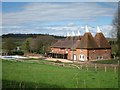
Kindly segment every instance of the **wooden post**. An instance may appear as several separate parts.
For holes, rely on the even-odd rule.
[[[86,88],[86,81],[84,79],[84,88]]]
[[[86,68],[88,71],[88,65],[86,63]]]
[[[56,57],[57,59],[57,55],[56,53]]]
[[[118,66],[119,64],[119,59],[118,61]]]
[[[81,69],[82,71],[82,65],[80,65]]]
[[[95,71],[97,71],[97,65],[95,63]]]
[[[116,74],[116,66],[114,66],[114,71]]]
[[[35,87],[35,90],[37,90],[37,84]]]
[[[76,85],[77,83],[76,88],[78,88],[78,79],[76,77]]]
[[[62,65],[64,68],[64,63]]]
[[[106,71],[106,65],[105,67],[105,73]]]

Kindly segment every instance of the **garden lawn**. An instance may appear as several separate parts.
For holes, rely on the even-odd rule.
[[[102,71],[94,71],[81,70],[74,68],[64,67],[51,65],[35,63],[23,62],[18,62],[2,60],[2,74],[3,88],[11,88],[9,87],[16,88],[117,88],[118,86],[118,73],[113,72],[113,71],[106,72]]]

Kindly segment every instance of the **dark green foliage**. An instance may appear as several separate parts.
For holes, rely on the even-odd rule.
[[[22,49],[23,50],[25,51],[23,52],[30,52],[30,43],[32,39],[33,38],[27,38],[23,43],[21,47]]]
[[[118,50],[119,57],[120,59],[120,1],[118,4],[118,18],[117,16],[118,20],[115,21],[119,24],[115,27],[117,27],[117,39],[118,37],[117,41],[118,47],[119,52]]]
[[[6,40],[6,38],[12,38],[14,41],[15,42],[20,45],[23,43],[21,42],[23,42],[28,38],[35,38],[39,36],[51,36],[57,39],[57,40],[66,38],[62,36],[58,36],[46,34],[8,34],[0,36],[1,37],[2,37],[4,43],[4,40]]]
[[[44,54],[48,52],[49,52],[49,48],[51,45],[51,44],[55,43],[56,39],[54,37],[50,36],[39,36],[35,38],[29,38],[24,41],[26,42],[23,42],[22,49],[25,51],[35,53],[39,53]]]
[[[60,36],[58,36],[46,34],[8,34],[0,36],[1,38],[2,36],[2,43],[4,44],[8,38],[11,38],[17,46],[21,47],[22,49],[23,51],[24,49],[25,54],[27,52],[40,53],[45,54],[43,53],[49,52],[49,48],[51,44],[52,44],[58,40],[60,39],[64,39],[66,37]],[[33,40],[30,40],[31,39]]]
[[[4,42],[2,46],[2,48],[8,52],[15,49],[16,47],[16,45],[12,38],[7,38]]]
[[[15,51],[17,50],[8,52],[8,55],[24,55],[24,52],[19,50],[20,51]]]

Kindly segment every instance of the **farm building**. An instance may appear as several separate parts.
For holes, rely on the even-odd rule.
[[[102,32],[101,32],[99,27],[97,27],[97,32],[95,36],[93,37],[91,33],[89,31],[86,25],[86,31],[83,36],[74,36],[66,35],[68,36],[64,39],[66,40],[60,40],[51,46],[51,51],[50,53],[52,57],[57,58],[61,58],[77,61],[82,61],[97,60],[101,60],[110,59],[111,57],[111,45],[110,47],[109,43],[105,37]]]

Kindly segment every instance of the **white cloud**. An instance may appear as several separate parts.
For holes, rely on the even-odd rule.
[[[95,3],[31,3],[24,7],[24,10],[20,12],[3,13],[3,25],[13,25],[25,23],[36,22],[46,22],[66,20],[92,20],[96,18],[94,17],[101,16],[113,16],[115,11],[114,8],[109,8],[109,7],[107,8],[99,5]]]
[[[83,35],[85,33],[85,29],[83,28],[86,26],[77,25],[73,23],[71,23],[75,26],[69,26],[70,24],[69,22],[67,25],[61,26],[53,26],[39,27],[18,27],[16,26],[7,28],[3,28],[3,34],[12,33],[23,33],[21,34],[28,33],[39,33],[46,34],[55,35],[64,36],[68,33],[67,32],[71,33],[69,34],[72,35],[72,31],[76,32],[75,33],[76,36],[78,33],[78,29],[80,33],[80,35]],[[100,26],[99,26],[101,30],[105,36],[106,37],[110,37],[112,36],[111,31],[113,30],[113,26],[111,25],[102,25]],[[93,36],[95,35],[97,31],[97,27],[95,26],[96,27],[88,26],[89,31],[93,34]]]
[[[85,29],[83,28],[86,26],[82,26],[76,25],[73,23],[74,26],[68,27],[70,26],[65,25],[67,26],[55,26],[49,27],[45,27],[43,28],[47,30],[45,31],[49,30],[54,31],[54,33],[55,35],[57,31],[58,35],[61,31],[63,31],[63,35],[66,35],[67,32],[69,32],[71,36],[73,30],[74,31],[76,36],[78,34],[78,30],[79,30],[81,35],[83,35],[85,33]],[[113,26],[111,25],[102,25],[100,26],[99,26],[101,30],[102,33],[107,37],[111,37],[112,36],[111,31],[113,30]],[[93,37],[97,32],[97,25],[96,27],[88,26],[89,31],[93,34]],[[59,32],[59,33],[58,34],[58,32]]]
[[[113,16],[115,12],[115,8],[104,7],[96,3],[31,3],[24,7],[23,6],[24,10],[19,12],[3,13],[3,34],[10,33],[42,33],[46,34],[47,33],[57,35],[66,35],[66,34],[69,30],[70,34],[74,30],[76,35],[79,29],[81,35],[83,35],[85,31],[83,27],[85,26],[81,26],[74,24],[76,23],[71,22],[66,25],[60,26],[41,26],[41,23],[48,22],[48,23],[51,22],[57,21],[56,22],[62,21],[64,22],[66,20],[73,21],[77,20],[84,21],[96,21],[96,17],[102,16],[113,17]],[[101,27],[100,25],[101,30],[105,35],[106,36],[110,36],[109,33],[112,30],[111,25],[102,25]],[[91,28],[93,27],[89,26],[90,32],[94,33],[93,34],[93,36],[96,32],[97,31],[96,28]],[[116,5],[118,4],[116,3],[112,3],[114,4],[109,3],[112,5]],[[117,10],[117,5],[116,7]],[[37,23],[38,22],[40,23]],[[30,26],[27,26],[28,25]]]

